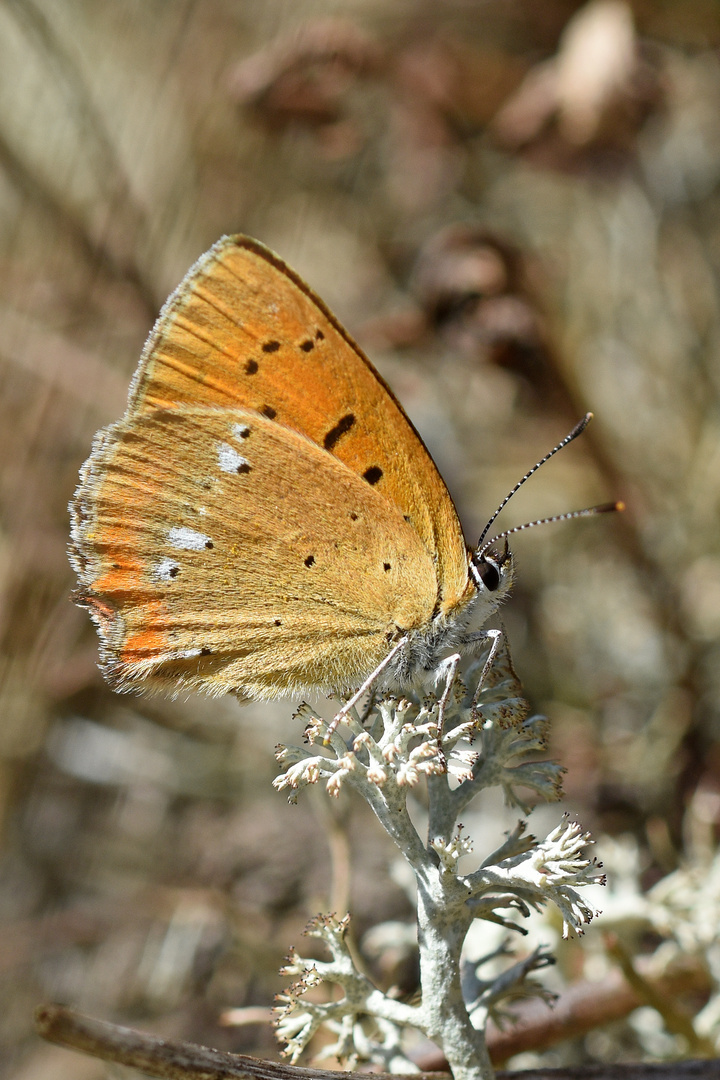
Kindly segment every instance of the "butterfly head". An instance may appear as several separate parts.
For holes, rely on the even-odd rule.
[[[497,607],[505,598],[512,583],[514,572],[514,560],[506,538],[504,538],[504,548],[499,552],[487,545],[470,553],[469,558],[469,572],[480,596],[484,596],[493,608]]]
[[[486,597],[492,611],[496,609],[505,597],[512,583],[514,570],[513,556],[509,549],[508,537],[514,534],[536,526],[623,509],[623,504],[618,502],[604,504],[573,512],[554,515],[515,526],[488,539],[487,535],[496,519],[511,498],[537,470],[584,431],[592,416],[589,412],[567,436],[529,470],[508,493],[488,521],[481,535],[476,548],[469,556],[469,574],[476,587],[478,595]],[[502,551],[498,554],[497,546],[502,542]]]

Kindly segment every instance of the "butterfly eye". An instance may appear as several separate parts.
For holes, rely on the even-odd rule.
[[[500,583],[500,574],[498,564],[483,558],[479,562],[473,564],[476,572],[476,577],[480,579],[485,588],[490,592],[494,592],[498,587]]]

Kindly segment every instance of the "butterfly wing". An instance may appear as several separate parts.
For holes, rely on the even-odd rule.
[[[120,689],[173,685],[178,689],[202,689],[264,698],[322,688],[339,690],[355,685],[383,659],[394,639],[431,621],[436,598],[436,568],[420,537],[398,508],[347,466],[301,434],[250,410],[179,406],[173,409],[148,409],[100,433],[82,473],[73,511],[73,560],[83,588],[77,599],[88,606],[100,632],[105,675]]]
[[[396,399],[364,354],[323,303],[295,273],[260,243],[245,237],[225,237],[197,262],[166,304],[147,343],[130,394],[127,418],[141,417],[155,409],[194,405],[247,407],[300,432],[344,464],[397,508],[418,534],[437,567],[437,611],[451,613],[470,589],[466,549],[455,507],[428,451]]]

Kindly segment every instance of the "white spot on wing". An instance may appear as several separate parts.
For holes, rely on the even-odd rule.
[[[172,571],[179,569],[178,565],[172,559],[166,558],[160,561],[154,568],[154,576],[158,579],[164,581],[170,581],[173,577]]]
[[[202,655],[202,650],[199,648],[193,648],[189,649],[180,649],[168,651],[163,655],[162,659],[169,661],[187,659]]]
[[[243,439],[247,438],[251,430],[249,425],[233,423],[231,426],[232,433],[238,438]]]
[[[167,538],[171,545],[180,549],[198,551],[203,550],[207,544],[212,544],[211,538],[208,536],[185,526],[171,528],[167,534]]]
[[[231,446],[225,443],[220,443],[218,450],[218,459],[219,465],[222,471],[230,473],[237,472],[240,467],[244,466],[249,466],[249,462]]]

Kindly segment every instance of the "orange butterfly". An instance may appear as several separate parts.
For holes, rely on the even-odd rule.
[[[98,434],[73,501],[71,558],[82,586],[74,599],[88,608],[99,631],[103,672],[116,689],[202,690],[262,699],[321,690],[341,692],[381,676],[385,685],[407,685],[468,643],[469,626],[482,624],[506,595],[512,579],[512,555],[467,549],[453,502],[425,446],[393,394],[354,341],[310,288],[273,253],[249,237],[225,237],[199,260],[166,303],[143,351],[123,419]],[[560,444],[576,437],[586,420]]]

